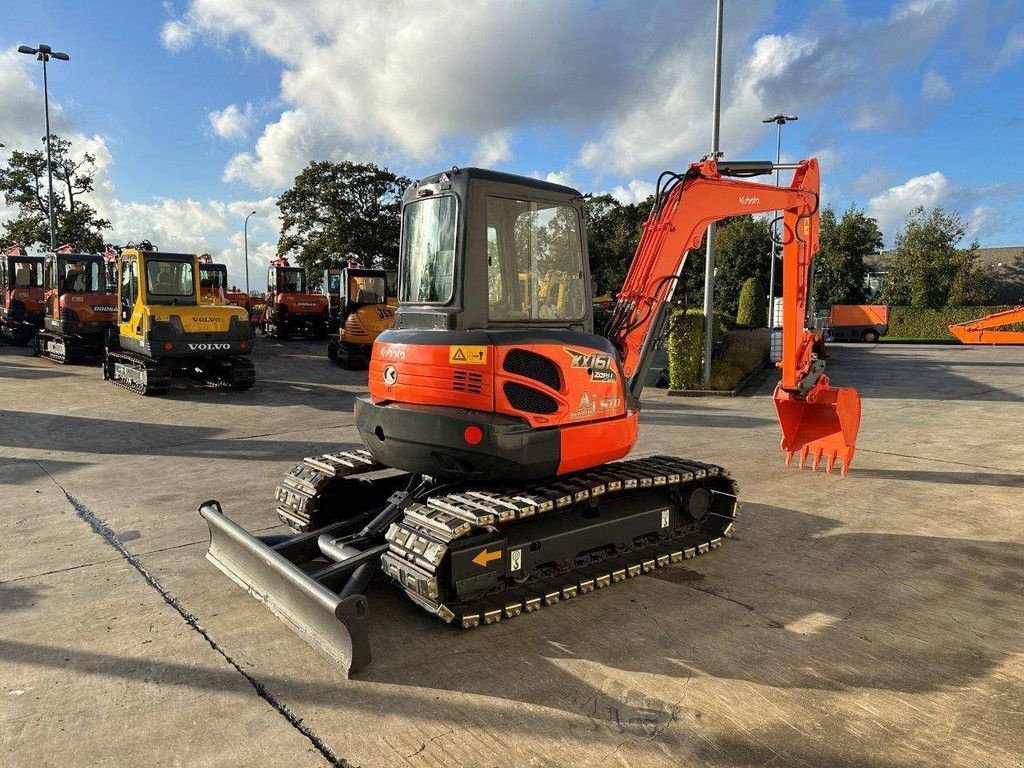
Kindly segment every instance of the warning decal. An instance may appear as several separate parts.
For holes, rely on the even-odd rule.
[[[459,345],[457,346],[449,346],[449,363],[464,365],[482,365],[487,363],[487,346],[475,346]]]

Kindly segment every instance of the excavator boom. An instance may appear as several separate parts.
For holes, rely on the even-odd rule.
[[[1019,345],[1024,345],[1024,306],[1009,310],[993,313],[984,317],[962,323],[948,325],[950,332],[964,344]],[[1016,329],[1006,329],[1007,325]]]
[[[688,251],[699,247],[709,223],[731,216],[783,210],[783,310],[781,380],[774,399],[783,435],[782,446],[788,464],[797,455],[802,466],[809,456],[816,470],[824,457],[829,472],[839,460],[845,475],[853,458],[860,419],[860,398],[854,389],[831,389],[822,362],[813,352],[815,338],[805,327],[811,268],[818,245],[819,170],[815,159],[795,163],[793,180],[788,187],[773,187],[736,178],[768,174],[777,168],[770,162],[718,162],[710,160],[692,164],[684,174],[663,174],[658,185],[655,201],[608,326],[608,335],[619,352],[633,394],[639,396],[654,347],[667,321],[671,298],[684,266]]]

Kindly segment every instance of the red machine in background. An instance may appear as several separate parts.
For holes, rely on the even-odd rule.
[[[301,334],[307,337],[322,340],[327,338],[330,321],[329,299],[326,295],[309,291],[305,268],[292,266],[286,257],[281,257],[270,262],[268,273],[268,289],[263,314],[253,317],[253,323],[262,328],[265,334],[282,340],[290,338],[294,334]]]
[[[117,311],[115,297],[108,289],[105,258],[101,255],[79,253],[75,245],[67,244],[44,256],[45,326],[35,337],[35,353],[59,363],[79,362],[90,357],[96,357],[97,363],[102,352],[107,331],[115,328]]]
[[[44,307],[43,300],[43,257],[28,256],[24,246],[14,245],[5,249],[0,265],[0,333],[14,345],[26,346],[43,324]]]
[[[200,506],[212,538],[207,558],[348,672],[370,662],[366,584],[381,571],[420,608],[466,629],[507,619],[715,549],[729,536],[737,516],[736,486],[724,468],[700,460],[662,455],[619,461],[636,446],[645,377],[672,308],[671,299],[690,251],[699,247],[710,222],[737,215],[784,211],[781,380],[774,397],[786,459],[850,468],[860,421],[860,399],[855,389],[831,387],[806,325],[810,270],[818,246],[819,170],[814,159],[787,166],[763,162],[699,162],[680,173],[663,173],[638,247],[605,329],[608,338],[594,333],[582,195],[575,188],[471,167],[428,176],[408,187],[403,198],[398,311],[393,329],[381,333],[372,349],[368,395],[356,398],[355,423],[366,447],[307,458],[289,472],[276,491],[279,518],[300,533],[292,538],[252,536],[227,518],[216,500]],[[790,186],[778,187],[743,180],[780,168],[796,170]]]
[[[202,304],[239,306],[251,314],[249,294],[235,286],[229,286],[227,268],[225,264],[214,263],[210,254],[205,253],[198,256],[200,273],[200,300]]]

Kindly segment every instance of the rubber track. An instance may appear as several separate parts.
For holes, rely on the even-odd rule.
[[[390,550],[382,556],[383,571],[422,609],[467,629],[530,612],[717,549],[730,534],[737,515],[736,484],[722,467],[674,457],[657,456],[612,463],[520,488],[476,489],[469,486],[410,505],[400,521],[392,525],[385,535]],[[451,542],[537,515],[559,513],[603,497],[660,487],[707,486],[707,479],[728,489],[712,491],[728,498],[728,514],[712,511],[698,532],[691,531],[652,543],[645,542],[595,563],[511,589],[506,589],[463,604],[443,600],[440,575]],[[335,521],[334,516],[314,521],[318,513],[331,514],[322,504],[336,477],[349,479],[386,469],[364,449],[306,458],[288,472],[276,491],[278,517],[293,530],[305,532]]]
[[[143,396],[159,394],[167,390],[171,384],[171,371],[167,365],[151,358],[124,350],[112,350],[107,352],[104,362],[104,373],[108,374],[108,362],[122,362],[147,371],[147,381],[152,378],[152,374],[163,374],[161,383],[156,386],[149,385],[143,386],[131,381],[127,381],[117,378],[109,371],[110,376],[109,380],[115,384],[132,392]]]
[[[539,609],[717,549],[730,534],[737,515],[735,484],[722,467],[664,456],[612,463],[524,488],[495,491],[463,491],[429,499],[426,504],[409,507],[401,521],[392,525],[386,536],[390,551],[381,557],[384,571],[421,608],[465,629],[493,623]],[[638,542],[637,546],[560,574],[534,580],[462,603],[444,600],[444,564],[450,543],[495,528],[500,532],[504,526],[540,514],[560,513],[600,498],[660,487],[706,487],[706,479],[718,477],[729,489],[729,514],[711,513],[699,530],[652,542]]]

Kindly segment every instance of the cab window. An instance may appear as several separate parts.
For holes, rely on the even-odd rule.
[[[192,263],[159,259],[151,259],[146,261],[146,269],[147,291],[155,299],[172,299],[174,303],[180,303],[180,299],[191,299],[194,295],[194,279]]]
[[[135,258],[124,259],[121,268],[120,297],[119,301],[120,307],[120,322],[128,322],[132,315],[134,305],[138,296],[138,273]]]
[[[406,204],[403,213],[400,265],[400,300],[404,303],[423,303],[446,304],[453,298],[454,288],[455,250],[457,215],[457,203],[454,196],[447,196],[427,198]]]
[[[583,279],[582,242],[579,212],[574,206],[488,196],[486,206],[489,284],[488,289],[489,319],[497,321],[573,321],[582,319],[587,306],[587,297]]]

